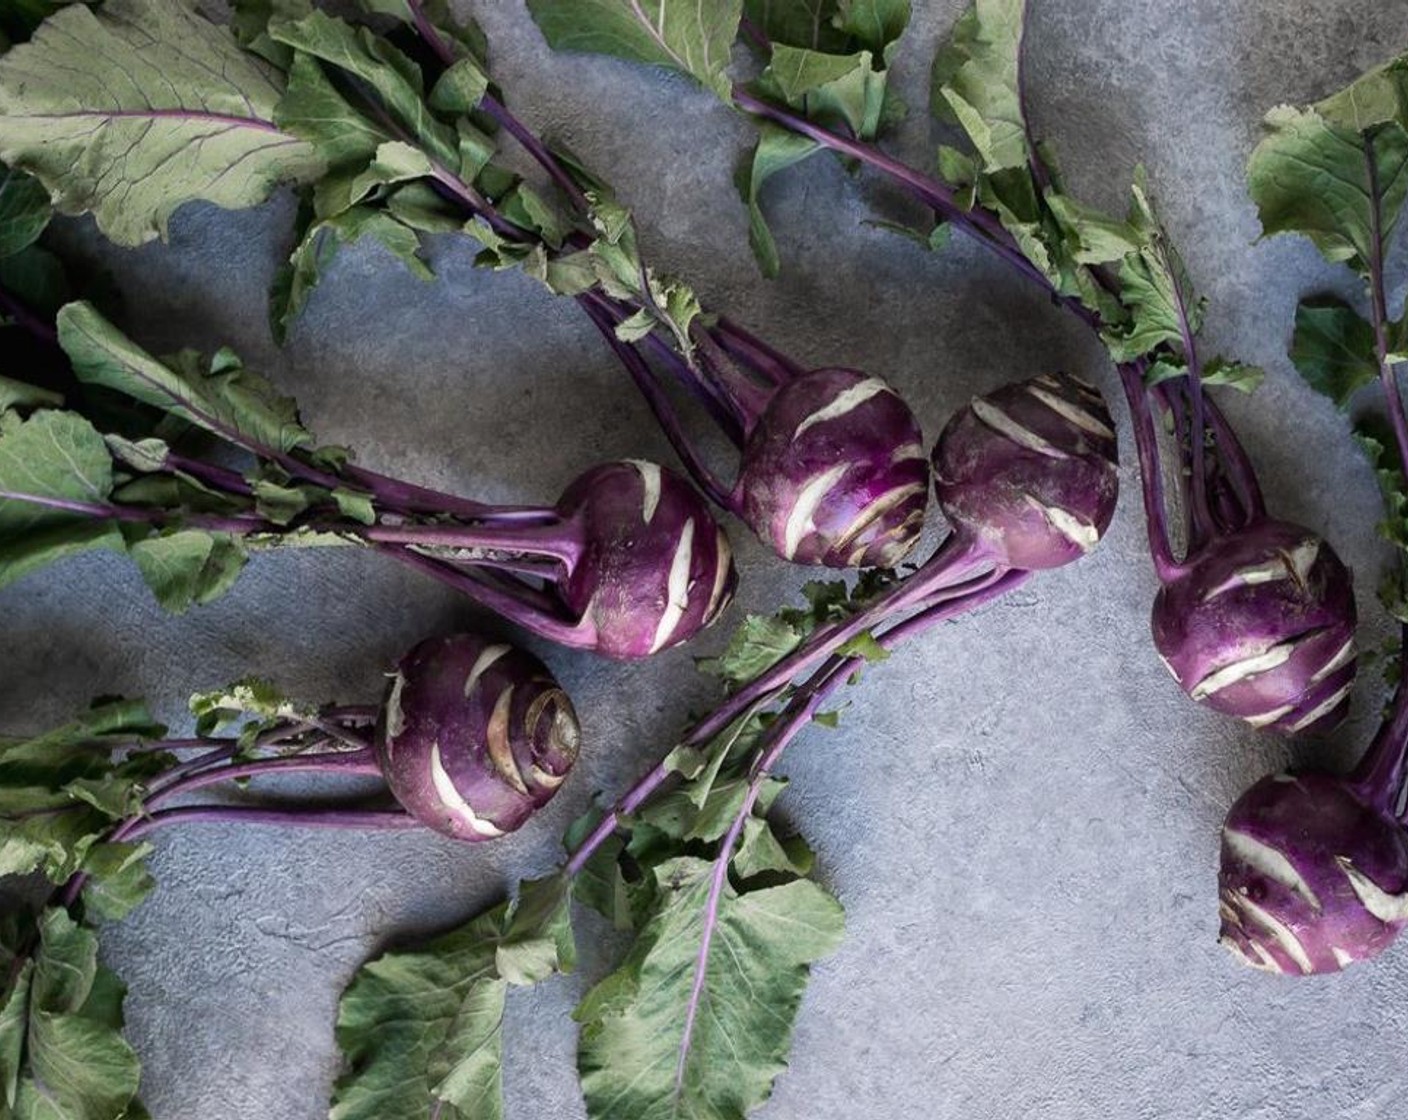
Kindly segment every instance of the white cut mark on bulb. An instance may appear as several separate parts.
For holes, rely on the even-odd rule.
[[[1355,655],[1355,640],[1352,635],[1328,662],[1310,678],[1312,684],[1319,682],[1352,660]]]
[[[1224,829],[1223,834],[1224,843],[1235,858],[1245,863],[1265,877],[1286,887],[1301,897],[1317,912],[1322,911],[1322,903],[1307,881],[1282,852],[1243,832],[1232,829]]]
[[[1036,509],[1055,530],[1083,553],[1089,553],[1099,542],[1100,534],[1097,528],[1060,507],[1049,506],[1041,502],[1028,493],[1024,498],[1032,508]]]
[[[1353,685],[1350,681],[1288,728],[1292,732],[1299,732],[1311,726],[1327,715],[1345,699],[1352,690]]]
[[[927,483],[901,485],[876,497],[864,507],[860,513],[835,541],[833,548],[842,549],[897,506],[910,498],[927,492]]]
[[[797,439],[807,430],[814,425],[838,418],[849,413],[871,398],[882,393],[893,393],[892,389],[883,381],[878,378],[869,378],[842,391],[827,404],[818,409],[804,419],[795,430],[792,438]]]
[[[1220,596],[1242,588],[1280,581],[1291,580],[1301,586],[1305,584],[1318,555],[1320,543],[1316,538],[1308,538],[1290,550],[1280,552],[1273,558],[1238,569],[1230,574],[1225,580],[1211,588],[1204,594],[1203,601],[1208,602]]]
[[[724,599],[728,578],[732,568],[732,546],[722,527],[716,529],[716,550],[714,579],[706,609],[703,616],[706,621],[712,621],[721,610],[727,605]]]
[[[1336,856],[1336,863],[1340,867],[1363,906],[1376,918],[1386,924],[1400,924],[1408,920],[1408,890],[1400,894],[1393,894],[1386,891],[1356,867],[1350,858],[1343,856]]]
[[[1233,894],[1233,904],[1243,911],[1249,920],[1266,931],[1283,951],[1293,960],[1303,973],[1310,974],[1315,969],[1304,947],[1291,929],[1264,908],[1245,895]],[[1256,945],[1256,941],[1252,940],[1251,944]]]
[[[1337,946],[1331,946],[1331,952],[1338,965],[1342,968],[1346,968],[1351,964],[1355,962],[1355,958],[1347,951]]]
[[[976,417],[989,428],[1024,448],[1053,459],[1069,459],[1070,455],[1051,444],[1039,435],[1019,423],[1000,409],[982,398],[975,398],[970,405]]]
[[[639,472],[642,480],[643,490],[642,517],[645,524],[649,524],[655,515],[662,492],[662,478],[660,465],[648,461],[632,459],[627,461]]]
[[[840,463],[813,477],[804,484],[798,494],[785,525],[783,554],[786,559],[793,559],[804,537],[810,532],[815,531],[814,516],[823,501],[835,485],[849,469],[848,464]]]
[[[510,686],[502,691],[498,697],[486,728],[486,747],[491,762],[502,779],[518,792],[526,796],[529,792],[513,754],[509,725],[514,687]]]
[[[663,648],[676,631],[689,605],[689,582],[693,553],[694,520],[689,518],[684,525],[672,560],[667,582],[667,603],[657,626],[650,652],[654,653]]]
[[[1283,705],[1259,714],[1243,717],[1245,722],[1253,728],[1261,728],[1275,723],[1294,710],[1294,705]]]
[[[504,831],[492,823],[478,816],[460,793],[444,768],[438,742],[432,745],[430,764],[432,784],[443,806],[462,820],[476,833],[487,838],[495,838],[504,835]]]
[[[1214,671],[1203,678],[1190,692],[1191,699],[1200,700],[1251,677],[1277,667],[1288,661],[1296,647],[1296,642],[1285,642],[1270,647],[1262,652],[1239,660]]]
[[[511,646],[504,644],[497,644],[486,647],[476,659],[466,678],[463,693],[466,698],[471,696],[484,673],[494,664],[511,651]]]
[[[1115,439],[1115,433],[1107,424],[1081,407],[1032,383],[1026,390],[1040,402],[1078,428],[1088,433],[1108,439]]]
[[[902,444],[894,450],[889,463],[894,464],[907,461],[926,459],[928,456],[922,444],[917,442]]]
[[[386,724],[385,749],[388,762],[392,758],[395,740],[404,732],[405,721],[402,703],[402,694],[407,682],[404,674],[398,671],[395,676],[385,704]]]

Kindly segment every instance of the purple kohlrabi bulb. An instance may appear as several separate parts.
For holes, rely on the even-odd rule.
[[[578,528],[584,551],[561,590],[567,604],[596,634],[595,649],[606,656],[621,659],[640,658],[682,643],[716,620],[732,598],[737,579],[728,538],[697,491],[677,473],[650,462],[632,460],[601,464],[578,477],[564,492],[557,506],[559,514]]]
[[[776,391],[745,444],[736,492],[741,497],[742,517],[780,556],[798,563],[842,567],[895,566],[913,549],[921,534],[929,494],[922,433],[910,409],[884,380],[850,369],[818,369],[795,378]]]
[[[1263,520],[1232,536],[1216,539],[1196,556],[1184,574],[1162,587],[1154,604],[1152,623],[1155,646],[1174,676],[1189,696],[1219,711],[1282,733],[1329,730],[1345,716],[1356,668],[1354,637],[1356,612],[1350,573],[1327,543],[1308,529],[1284,522]]]
[[[957,529],[973,536],[1011,568],[1037,570],[1060,567],[1090,552],[1111,523],[1118,495],[1117,448],[1113,422],[1098,390],[1071,376],[1060,372],[1010,384],[973,400],[950,419],[939,439],[932,456],[936,493],[945,514]]]
[[[1334,972],[1383,952],[1408,921],[1408,839],[1399,824],[1361,799],[1349,783],[1324,773],[1282,774],[1260,780],[1232,806],[1223,828],[1220,879],[1221,942],[1252,967],[1294,975]]]
[[[570,699],[539,660],[514,646],[473,635],[463,634],[421,642],[400,660],[388,691],[375,737],[380,767],[393,794],[405,810],[429,827],[459,840],[480,841],[495,838],[517,829],[555,794],[578,757],[581,730]]]

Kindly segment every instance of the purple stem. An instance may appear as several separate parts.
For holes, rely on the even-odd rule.
[[[719,384],[702,376],[700,371],[656,331],[652,330],[642,340],[651,350],[655,357],[667,366],[680,384],[709,411],[712,418],[736,445],[741,444],[744,422],[742,412]],[[577,298],[591,318],[593,308],[615,325],[625,320],[636,309],[633,305],[626,310],[598,289],[578,294]]]
[[[571,525],[560,520],[553,524],[519,526],[515,525],[465,526],[454,525],[358,526],[347,531],[366,540],[379,543],[423,546],[427,548],[480,549],[540,556],[559,561],[571,571],[581,558],[582,545],[573,532]]]
[[[1382,724],[1369,748],[1346,779],[1361,799],[1381,812],[1393,814],[1408,771],[1408,682],[1399,681],[1389,718]],[[1408,625],[1400,631],[1400,640],[1404,649],[1408,649]]]
[[[1199,531],[1195,534],[1190,532],[1190,539],[1215,536],[1217,532],[1208,504],[1205,453],[1206,433],[1207,429],[1202,380],[1202,367],[1195,340],[1186,299],[1167,249],[1160,239],[1160,249],[1165,268],[1174,279],[1173,288],[1182,348],[1188,369],[1187,376],[1188,393],[1191,400],[1191,413],[1188,426],[1190,486],[1189,527],[1197,524]]]
[[[1144,381],[1145,363],[1142,359],[1134,363],[1120,363],[1117,368],[1130,411],[1143,490],[1150,553],[1156,573],[1162,583],[1169,583],[1184,572],[1185,568],[1174,560],[1168,522],[1155,423]]]
[[[201,770],[165,787],[145,800],[144,809],[149,809],[174,797],[181,796],[215,784],[278,773],[331,773],[380,776],[381,770],[374,751],[369,745],[354,751],[319,751],[257,759]],[[114,832],[113,840],[121,838]]]
[[[367,830],[410,830],[424,827],[418,820],[402,810],[308,809],[304,808],[272,809],[244,806],[220,805],[171,808],[153,813],[128,832],[123,839],[128,842],[137,841],[159,828],[182,823],[219,823],[252,824],[286,827],[329,828]]]
[[[591,649],[595,642],[595,630],[583,621],[569,622],[548,612],[538,603],[532,600],[530,588],[523,588],[523,593],[499,583],[491,583],[476,573],[459,568],[401,546],[391,545],[374,545],[378,551],[449,586],[489,610],[546,639],[571,648]]]
[[[833,656],[800,687],[768,734],[767,744],[755,762],[745,798],[722,841],[714,864],[702,922],[703,930],[694,967],[693,981],[686,1009],[686,1018],[677,1058],[675,1084],[677,1095],[682,1089],[694,1029],[704,987],[718,913],[734,850],[765,783],[789,744],[814,717],[821,705],[867,662],[859,655],[843,658]],[[994,572],[970,595],[927,610],[887,630],[876,639],[885,649],[891,649],[903,640],[962,613],[966,613],[1020,586],[1034,574],[1026,571]]]
[[[812,636],[806,645],[737,692],[691,730],[683,739],[685,746],[706,743],[757,704],[783,689],[798,673],[817,664],[866,627],[841,624]],[[632,814],[674,774],[664,760],[642,776],[574,850],[564,867],[568,878],[575,876],[623,821]],[[930,617],[935,622],[958,615],[970,604],[975,606],[992,598],[992,589],[985,584],[972,591],[947,598],[934,585],[940,582],[936,576],[924,580],[930,593],[926,601],[914,604],[906,594],[902,605],[895,605],[901,595],[890,597],[890,614],[916,604],[923,608],[915,618]],[[966,551],[956,548],[950,555],[952,579],[967,568]],[[894,590],[907,590],[918,585],[920,573],[916,573]],[[904,622],[891,629],[898,640],[911,631],[902,629]],[[886,612],[881,611],[869,619],[871,626],[885,618]],[[942,547],[920,571],[935,565]],[[864,614],[871,616],[874,606]],[[954,579],[955,588],[961,585]]]
[[[722,347],[736,359],[743,362],[765,379],[775,385],[780,385],[808,371],[804,367],[725,316],[720,316],[709,331]]]
[[[632,377],[680,458],[695,481],[711,500],[723,508],[737,513],[740,507],[739,500],[718,478],[704,462],[685,433],[677,412],[655,379],[654,373],[636,350],[618,337],[610,314],[588,299],[578,296],[580,304]]]
[[[1386,405],[1397,446],[1400,468],[1408,478],[1408,424],[1394,370],[1394,363],[1389,360],[1390,350],[1387,329],[1386,293],[1381,212],[1381,191],[1372,140],[1366,140],[1366,155],[1370,208],[1370,230],[1372,242],[1369,264],[1369,281],[1371,313],[1380,378],[1384,392]]]
[[[113,520],[133,523],[160,524],[172,522],[212,531],[239,535],[257,532],[278,532],[279,528],[253,515],[225,517],[203,515],[185,516],[165,511],[102,503],[94,503],[42,495],[0,490],[0,501],[16,501],[104,520]]]
[[[522,506],[495,506],[409,483],[350,464],[343,469],[347,479],[366,489],[379,505],[409,514],[447,515],[482,523],[532,523],[550,521],[557,515],[549,508]]]

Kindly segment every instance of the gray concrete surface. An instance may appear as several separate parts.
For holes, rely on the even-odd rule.
[[[1367,740],[1382,691],[1374,673],[1363,674],[1352,722],[1329,743],[1281,745],[1188,704],[1157,662],[1146,634],[1153,582],[1128,441],[1121,512],[1099,553],[879,666],[853,695],[841,731],[807,736],[786,765],[794,785],[780,806],[812,840],[850,918],[845,948],[818,968],[800,1019],[792,1065],[763,1115],[782,1120],[1197,1120],[1359,1120],[1391,1114],[1408,1086],[1408,946],[1327,981],[1283,982],[1239,968],[1216,946],[1216,832],[1225,807],[1250,781],[1290,758],[1347,764]],[[330,1026],[338,994],[357,964],[391,935],[442,929],[554,860],[556,835],[597,790],[618,791],[708,694],[690,658],[717,645],[720,635],[630,669],[548,649],[586,720],[589,747],[574,779],[535,827],[475,850],[424,836],[379,838],[198,827],[164,837],[154,864],[161,888],[130,921],[104,933],[105,953],[130,984],[130,1034],[145,1063],[144,1096],[156,1120],[312,1120],[323,1115],[336,1061]],[[1357,571],[1369,646],[1385,633],[1372,590],[1386,561],[1373,482],[1332,409],[1300,385],[1282,356],[1296,299],[1332,276],[1304,243],[1259,244],[1241,172],[1267,106],[1321,95],[1402,46],[1408,0],[1038,0],[1030,42],[1034,105],[1073,185],[1112,206],[1142,159],[1195,277],[1211,297],[1207,344],[1271,371],[1255,398],[1227,402],[1281,514],[1322,528]],[[116,252],[80,223],[62,231],[74,253],[109,267],[128,294],[127,326],[151,346],[233,344],[297,396],[321,437],[355,445],[366,463],[494,499],[545,500],[582,466],[605,456],[669,453],[586,321],[524,280],[474,273],[466,244],[436,243],[437,284],[419,284],[374,247],[345,253],[283,352],[264,328],[264,291],[284,247],[291,206],[284,197],[254,212],[183,211],[167,244]],[[865,366],[896,381],[932,433],[969,394],[1059,365],[1115,387],[1099,348],[1034,292],[962,240],[938,258],[859,224],[874,203],[903,214],[893,194],[817,159],[769,190],[787,273],[771,284],[754,273],[730,176],[749,129],[686,82],[608,60],[551,57],[517,2],[477,0],[510,102],[608,172],[641,219],[652,258],[804,360]],[[261,557],[227,599],[179,620],[163,616],[125,563],[99,556],[69,563],[0,593],[0,727],[41,726],[103,691],[148,695],[178,725],[188,693],[255,670],[310,698],[373,699],[387,663],[420,637],[478,621],[447,593],[368,555]],[[587,920],[580,974],[510,998],[506,1082],[513,1120],[580,1118],[569,1009],[619,946]],[[960,8],[958,0],[922,0],[896,66],[906,98],[919,107],[932,44]],[[739,533],[744,610],[771,608],[803,580]],[[930,126],[916,113],[896,148],[916,161],[929,152]]]

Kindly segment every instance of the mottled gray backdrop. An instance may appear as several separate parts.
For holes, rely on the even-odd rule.
[[[1253,779],[1293,757],[1346,764],[1368,739],[1382,689],[1364,673],[1351,722],[1330,743],[1285,746],[1189,705],[1154,657],[1146,627],[1154,589],[1127,439],[1121,510],[1097,554],[877,667],[852,697],[840,731],[808,733],[786,764],[794,785],[780,805],[820,850],[820,872],[849,912],[846,945],[817,969],[799,1021],[793,1061],[765,1114],[779,1120],[1236,1117],[1240,1120],[1316,1120],[1388,1116],[1408,1085],[1408,945],[1341,977],[1292,983],[1240,969],[1216,944],[1215,841],[1225,806]],[[546,649],[585,718],[588,748],[573,780],[536,824],[496,845],[468,849],[424,835],[373,837],[195,827],[160,838],[157,893],[124,925],[104,931],[105,954],[130,983],[130,1034],[145,1063],[144,1095],[156,1120],[312,1120],[323,1116],[337,1061],[331,1029],[338,994],[358,963],[391,936],[442,929],[499,897],[509,882],[551,866],[557,834],[597,790],[618,791],[710,694],[691,657],[718,645],[720,633],[634,668]],[[1270,370],[1254,398],[1227,401],[1280,513],[1323,529],[1357,572],[1368,644],[1385,634],[1372,589],[1385,563],[1373,480],[1331,407],[1299,384],[1283,355],[1296,298],[1336,279],[1304,242],[1261,244],[1241,172],[1268,106],[1318,97],[1408,44],[1407,0],[1037,0],[1029,44],[1034,112],[1074,187],[1092,201],[1118,207],[1136,161],[1144,162],[1195,279],[1211,297],[1207,345]],[[431,251],[439,281],[424,285],[373,246],[343,254],[282,352],[264,325],[265,290],[288,240],[289,197],[246,213],[190,207],[173,222],[170,243],[130,252],[101,245],[88,223],[65,224],[61,238],[83,259],[109,266],[128,295],[124,324],[154,348],[230,343],[296,395],[321,438],[354,445],[366,464],[493,499],[546,502],[580,468],[609,456],[671,456],[647,413],[585,318],[523,278],[475,273],[466,241],[440,240]],[[910,213],[889,189],[821,157],[768,188],[786,274],[767,283],[753,269],[731,177],[750,127],[683,80],[610,60],[551,56],[515,0],[475,0],[511,104],[604,170],[639,216],[651,259],[807,362],[858,365],[893,379],[932,434],[968,395],[1060,365],[1116,389],[1100,347],[1031,288],[961,238],[938,258],[861,222],[874,209]],[[147,694],[178,725],[188,693],[255,670],[307,698],[375,699],[387,664],[420,637],[481,621],[448,592],[371,555],[322,552],[258,558],[225,600],[179,619],[163,616],[126,562],[100,555],[64,564],[0,593],[0,726],[9,731],[61,719],[96,693]],[[584,918],[580,974],[509,998],[506,1083],[512,1120],[581,1118],[569,1009],[621,946]],[[905,99],[919,108],[933,44],[959,10],[959,0],[922,0],[894,67]],[[744,589],[729,621],[792,596],[806,574],[775,561],[736,527]],[[917,162],[931,152],[931,127],[916,111],[895,148]]]

